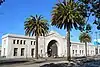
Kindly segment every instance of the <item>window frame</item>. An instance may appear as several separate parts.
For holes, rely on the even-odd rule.
[[[82,54],[82,50],[80,50],[80,54]]]
[[[34,46],[36,43],[36,41],[34,41]]]
[[[34,56],[34,52],[35,50],[33,47],[31,50],[31,56]]]
[[[26,40],[25,39],[23,44],[25,45],[26,44]]]
[[[84,50],[82,50],[82,54],[84,54]]]
[[[17,44],[19,44],[19,40],[17,40]]]
[[[16,44],[16,40],[14,38],[13,43],[14,44]]]
[[[21,56],[24,56],[25,52],[24,54],[25,51],[25,48],[21,48]]]
[[[18,51],[17,53],[18,49],[19,48],[14,48],[14,51],[13,56],[17,56],[17,55]]]
[[[73,49],[73,53],[74,55],[74,51]]]
[[[23,40],[20,40],[20,44],[22,44]]]
[[[31,45],[33,45],[33,41],[31,41]]]

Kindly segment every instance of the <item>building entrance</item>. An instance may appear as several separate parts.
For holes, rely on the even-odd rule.
[[[57,57],[58,53],[58,49],[57,44],[58,44],[56,40],[51,40],[53,41],[50,41],[47,47],[47,51],[48,57]]]

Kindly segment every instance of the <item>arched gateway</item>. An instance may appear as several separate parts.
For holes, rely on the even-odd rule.
[[[48,44],[47,49],[47,53],[48,57],[57,57],[58,55],[58,45],[57,47],[58,42],[55,40],[51,40]]]

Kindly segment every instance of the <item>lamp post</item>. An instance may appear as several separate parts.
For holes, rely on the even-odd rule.
[[[98,44],[97,33],[99,32],[95,32],[96,36],[96,43],[97,47],[96,50],[96,54],[98,54]]]

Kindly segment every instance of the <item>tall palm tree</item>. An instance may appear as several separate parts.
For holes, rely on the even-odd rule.
[[[30,16],[29,19],[28,17],[24,24],[25,34],[25,35],[34,36],[35,34],[36,38],[36,49],[35,56],[38,60],[38,37],[40,36],[44,36],[48,31],[49,27],[47,26],[49,26],[47,22],[47,20],[46,20],[40,15],[41,16],[36,15],[34,18],[34,16]]]
[[[6,1],[4,0],[0,0],[0,5],[4,2]]]
[[[71,59],[70,52],[70,32],[73,27],[76,29],[80,29],[78,28],[84,25],[85,17],[84,18],[80,11],[76,10],[78,9],[78,3],[77,3],[72,0],[69,0],[67,3],[65,0],[62,2],[60,2],[56,4],[53,8],[52,15],[52,21],[51,19],[52,23],[50,23],[58,28],[63,29],[61,28],[67,29],[67,60],[70,60]]]
[[[90,42],[91,42],[91,37],[88,33],[84,32],[82,32],[79,37],[80,42],[86,43],[85,44],[85,51],[87,57],[87,43]]]

